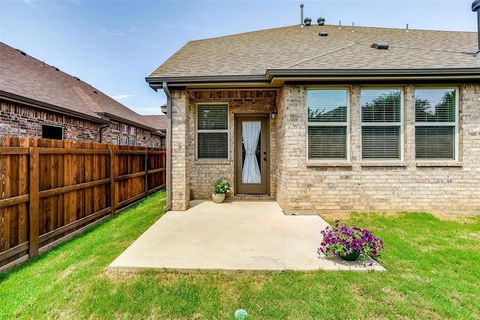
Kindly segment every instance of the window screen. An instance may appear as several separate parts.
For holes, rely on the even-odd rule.
[[[417,89],[415,93],[415,108],[416,130],[415,138],[416,148],[416,159],[455,159],[455,145],[457,102],[456,89],[448,88],[437,88],[435,89]]]
[[[384,90],[370,89],[361,89],[362,146],[362,159],[401,159],[401,124],[402,102],[402,91],[398,89],[388,89]]]
[[[228,107],[225,105],[200,105],[197,109],[197,159],[228,159]]]
[[[324,89],[320,90],[307,90],[308,143],[308,158],[313,160],[322,159],[332,159],[347,160],[348,107],[348,95],[349,91],[343,89],[337,90]]]
[[[46,125],[42,125],[42,138],[51,139],[63,140],[63,128],[61,127]]]

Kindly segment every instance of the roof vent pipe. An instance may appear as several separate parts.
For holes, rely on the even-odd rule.
[[[472,10],[473,12],[477,12],[477,26],[478,44],[478,49],[475,55],[478,57],[480,57],[480,0],[474,0],[472,4]]]
[[[301,21],[300,27],[303,28],[304,26],[304,17],[303,19],[304,15],[303,12],[304,4],[300,4],[300,23]]]

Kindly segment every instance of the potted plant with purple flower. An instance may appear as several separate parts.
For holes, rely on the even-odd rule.
[[[323,254],[326,256],[337,256],[344,260],[351,261],[355,261],[361,256],[366,263],[368,257],[377,258],[384,249],[383,241],[379,238],[375,236],[368,230],[359,228],[354,226],[350,228],[346,225],[340,225],[340,223],[337,219],[335,226],[329,226],[321,232],[323,239],[318,250],[318,254]]]

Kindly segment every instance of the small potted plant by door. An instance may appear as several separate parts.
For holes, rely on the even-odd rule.
[[[381,251],[384,251],[383,241],[379,238],[375,236],[368,230],[359,228],[354,226],[350,228],[346,225],[341,225],[337,220],[334,227],[329,226],[321,232],[323,239],[318,250],[318,254],[327,256],[337,256],[346,261],[356,261],[360,256],[365,263],[368,259],[370,257],[374,259],[379,257]]]
[[[225,199],[226,193],[230,191],[230,184],[220,179],[215,182],[214,186],[214,190],[212,194],[212,198],[213,202],[218,203],[222,203]]]

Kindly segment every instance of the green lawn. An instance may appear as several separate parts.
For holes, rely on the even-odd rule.
[[[462,218],[444,221],[427,214],[403,214],[394,216],[353,214],[347,223],[369,228],[384,240],[386,249],[381,261],[388,271],[383,273],[325,272],[302,273],[291,272],[256,274],[246,273],[231,274],[213,273],[182,274],[173,272],[112,275],[105,272],[106,266],[146,229],[162,215],[165,195],[162,191],[130,209],[36,259],[0,276],[0,319],[76,318],[109,319],[230,319],[237,308],[245,308],[250,314],[249,319],[306,319],[411,318],[440,319],[449,318],[472,319],[480,317],[480,217]]]

